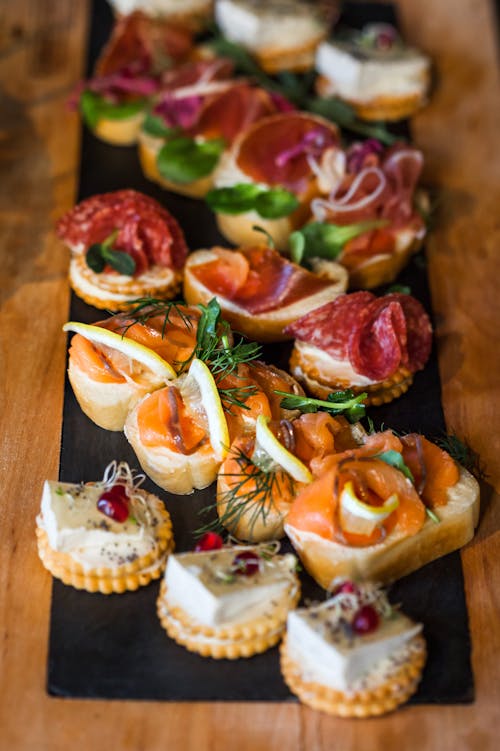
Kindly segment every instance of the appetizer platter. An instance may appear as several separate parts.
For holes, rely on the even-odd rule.
[[[64,411],[60,481],[47,484],[38,525],[39,556],[54,576],[48,682],[50,693],[69,696],[187,700],[299,700],[330,713],[358,717],[390,711],[403,702],[465,702],[473,699],[469,636],[459,548],[473,537],[479,502],[476,480],[457,461],[456,441],[444,436],[439,377],[434,352],[424,260],[414,255],[426,233],[414,197],[421,156],[406,144],[385,149],[377,141],[340,148],[340,130],[322,115],[292,111],[256,93],[254,82],[231,84],[219,67],[212,100],[256,102],[263,111],[212,149],[208,131],[221,141],[221,128],[142,136],[108,137],[102,123],[84,134],[79,204],[58,222],[58,235],[72,250],[70,278],[74,292],[67,331],[72,333]],[[90,548],[101,546],[95,569],[60,552],[66,522],[61,496],[79,513],[89,514]],[[179,181],[168,167],[159,178],[150,165],[159,167],[175,141],[190,140],[202,149],[207,173]],[[317,257],[311,247],[315,232],[354,226],[334,256]],[[270,517],[235,506],[240,491],[247,500],[268,492],[260,477],[278,488]],[[345,675],[332,683],[312,660],[305,644],[344,664]],[[117,534],[122,523],[129,540],[105,538],[116,546],[137,546],[134,534],[151,542],[131,555],[109,555],[100,531]],[[101,48],[110,11],[96,2],[91,43],[91,60]],[[388,19],[389,8],[344,9],[351,26]],[[396,654],[395,665],[366,685],[355,667],[361,659],[368,674]],[[269,194],[290,206],[284,215],[269,210]],[[276,59],[256,54],[264,69],[276,73]],[[237,614],[228,620],[217,614],[230,584],[226,609]],[[268,143],[257,166],[241,155],[257,151]],[[268,128],[287,146],[275,155]],[[139,150],[108,145],[139,139]],[[391,584],[390,601],[374,584]],[[273,175],[263,173],[268,158],[276,167]],[[281,653],[274,647],[288,629]],[[106,319],[105,310],[124,311]],[[234,164],[244,176],[234,180]],[[183,276],[183,302],[177,293]],[[239,612],[252,612],[248,624]]]

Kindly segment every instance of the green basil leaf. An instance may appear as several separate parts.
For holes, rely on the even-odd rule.
[[[407,479],[408,478],[414,484],[414,478],[409,468],[405,463],[402,455],[398,452],[394,450],[389,450],[376,455],[375,458],[379,459],[401,471]]]
[[[89,247],[87,251],[85,256],[87,265],[96,273],[100,273],[103,271],[106,264],[102,256],[102,245],[99,243],[95,243]]]
[[[336,260],[347,242],[362,234],[387,225],[387,220],[373,220],[342,226],[319,222],[313,222],[304,226],[297,234],[301,234],[304,239],[304,247],[302,255],[303,260],[315,257],[325,258],[331,260]]]
[[[117,120],[126,119],[138,113],[144,109],[146,103],[144,99],[119,104],[111,103],[101,96],[86,89],[80,97],[80,107],[84,120],[90,128],[95,128],[101,119],[108,119]]]
[[[142,131],[148,135],[161,138],[169,138],[177,136],[180,132],[180,128],[173,128],[166,125],[162,117],[152,114],[150,111],[146,116],[142,126]]]
[[[136,263],[132,256],[124,252],[115,250],[101,245],[101,253],[102,257],[107,264],[120,273],[131,277],[134,273],[136,268]]]
[[[240,183],[232,186],[215,189],[209,191],[205,198],[206,201],[212,210],[220,213],[229,214],[238,214],[253,210],[256,198],[263,191],[259,185],[251,183]]]
[[[257,195],[254,206],[258,214],[262,217],[268,219],[274,219],[284,217],[292,213],[299,205],[299,201],[295,195],[286,189],[280,188],[273,188]]]
[[[224,139],[216,139],[200,142],[188,137],[178,137],[167,142],[161,149],[157,157],[157,164],[160,174],[167,179],[177,183],[189,183],[210,174],[216,166],[225,147]]]

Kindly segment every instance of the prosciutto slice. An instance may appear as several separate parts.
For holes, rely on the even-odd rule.
[[[331,283],[286,260],[276,251],[268,247],[247,247],[237,251],[230,251],[218,248],[214,249],[214,259],[202,264],[192,266],[191,271],[202,284],[216,294],[225,298],[252,314],[260,314],[287,306],[299,300],[314,294],[328,287]]]
[[[182,230],[173,216],[154,199],[133,190],[122,190],[115,192],[97,195],[82,201],[60,219],[56,227],[57,235],[74,249],[84,251],[95,243],[101,243],[114,232],[119,231],[112,248],[127,253],[133,257],[136,263],[135,275],[141,274],[152,265],[174,268],[182,268],[188,251]]]
[[[237,145],[235,155],[237,167],[255,182],[272,186],[279,185],[299,195],[306,191],[311,180],[315,175],[310,163],[311,156],[318,160],[326,149],[339,144],[338,130],[335,125],[315,116],[300,112],[283,112],[258,123],[244,133]]]
[[[381,381],[392,375],[402,366],[406,366],[413,373],[423,368],[430,354],[432,342],[432,327],[428,316],[419,302],[409,295],[394,293],[378,298],[367,290],[340,296],[333,301],[310,313],[288,326],[285,332],[300,340],[319,348],[338,360],[348,360],[356,372],[376,381]]]

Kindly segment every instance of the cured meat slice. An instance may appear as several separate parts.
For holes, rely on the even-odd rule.
[[[174,268],[182,268],[188,251],[182,231],[174,217],[154,199],[133,190],[121,190],[115,192],[97,195],[82,201],[60,219],[56,227],[57,235],[76,252],[83,252],[95,243],[101,243],[116,231],[119,231],[112,248],[130,254],[136,262],[136,275],[141,274],[152,265]]]
[[[197,84],[205,84],[212,81],[221,81],[230,78],[233,72],[234,67],[232,61],[226,58],[217,58],[213,60],[202,60],[185,63],[180,66],[164,72],[161,77],[162,90],[168,91],[172,91]]]
[[[432,344],[432,328],[429,318],[420,303],[412,296],[396,293],[377,298],[371,293],[363,291],[341,296],[332,302],[308,314],[289,326],[285,331],[298,339],[321,349],[336,359],[349,360],[355,372],[375,381],[382,381],[395,373],[399,367],[405,366],[412,372],[422,369],[428,359]]]
[[[359,325],[362,318],[366,313],[367,307],[375,297],[372,293],[364,291],[341,295],[333,301],[309,313],[287,327],[285,333],[289,334],[298,339],[321,349],[336,359],[348,359],[349,353],[349,342],[350,336]]]
[[[336,126],[321,118],[301,112],[284,112],[264,120],[246,130],[235,147],[235,157],[237,166],[253,181],[273,186],[279,185],[298,194],[305,192],[310,182],[315,176],[310,163],[311,158],[318,159],[326,149],[339,143],[339,136]]]
[[[236,251],[229,251],[218,248],[214,249],[214,258],[206,263],[193,266],[191,272],[207,288],[251,313],[257,314],[283,307],[328,287],[331,283],[318,277],[286,260],[276,251],[268,247],[259,246],[246,248]]]

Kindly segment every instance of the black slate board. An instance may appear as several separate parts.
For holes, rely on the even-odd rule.
[[[155,604],[159,586],[157,582],[134,593],[106,596],[81,592],[54,580],[52,599],[48,672],[48,692],[53,695],[71,697],[160,700],[296,701],[281,679],[277,648],[248,660],[216,661],[191,654],[168,639],[156,616]],[[424,623],[429,655],[422,682],[411,703],[463,703],[473,701],[474,691],[470,660],[470,640],[460,557],[456,552],[432,563],[392,586],[391,600],[402,603],[405,613]],[[143,191],[166,205],[181,222],[190,248],[205,247],[224,240],[218,235],[210,210],[201,202],[166,193],[143,178],[135,149],[114,148],[101,143],[86,130],[83,136],[79,200],[96,193],[130,187]],[[101,478],[106,465],[114,459],[127,460],[133,468],[139,465],[124,435],[101,430],[83,415],[67,381],[65,390],[60,477],[62,481],[75,482]],[[444,430],[440,383],[435,351],[425,370],[416,375],[414,385],[406,395],[389,405],[369,411],[376,425],[384,424],[401,431],[416,430],[433,437]],[[192,530],[200,525],[199,509],[213,502],[213,487],[186,497],[169,495],[148,480],[144,486],[164,499],[172,517],[177,551],[192,549],[194,542]],[[392,7],[365,3],[351,3],[344,8],[344,21],[354,27],[370,21],[393,21]],[[108,6],[101,0],[95,1],[90,40],[89,71],[109,32],[111,17]],[[397,282],[410,285],[414,295],[430,310],[430,301],[423,256],[416,257]],[[101,313],[72,295],[70,319],[91,323],[103,317]],[[265,359],[286,366],[289,347],[265,347]],[[304,598],[323,599],[324,593],[306,574],[302,574]]]

